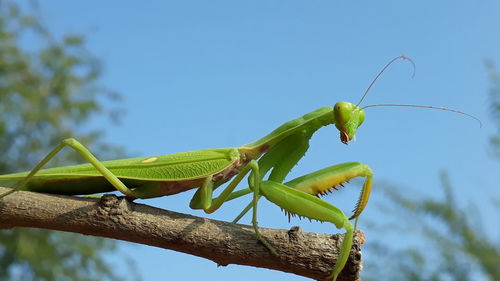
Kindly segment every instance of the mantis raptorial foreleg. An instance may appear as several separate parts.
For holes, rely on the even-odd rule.
[[[333,223],[338,228],[345,228],[346,232],[337,261],[333,269],[331,277],[335,280],[346,264],[352,244],[353,238],[353,227],[346,216],[341,210],[326,202],[314,196],[282,184],[270,181],[265,181],[260,183],[259,192],[254,191],[254,201],[253,205],[255,218],[258,196],[259,193],[269,200],[290,213],[321,221],[325,221]]]
[[[368,200],[372,185],[373,172],[367,165],[356,162],[349,162],[332,166],[303,176],[290,181],[284,184],[272,181],[264,181],[260,183],[260,188],[249,187],[254,192],[254,196],[252,205],[254,214],[253,219],[255,219],[256,215],[257,202],[260,194],[283,209],[290,213],[316,220],[332,222],[338,228],[344,228],[346,232],[337,261],[332,271],[332,277],[334,281],[345,266],[352,244],[354,228],[349,220],[353,218],[357,218],[364,208]],[[353,214],[352,218],[347,218],[341,210],[315,196],[323,193],[335,186],[339,185],[355,177],[364,177],[366,178]]]
[[[356,177],[364,177],[365,179],[360,195],[355,207],[353,214],[349,219],[357,218],[365,208],[368,201],[372,186],[373,171],[367,165],[356,162],[348,162],[331,166],[297,178],[285,183],[285,185],[312,195],[319,195],[324,194],[326,190],[331,190],[332,187],[341,186],[346,182]],[[227,201],[238,198],[252,192],[251,189],[247,188],[233,193],[227,199]],[[253,202],[250,202],[246,207],[232,222],[236,223],[252,208]]]

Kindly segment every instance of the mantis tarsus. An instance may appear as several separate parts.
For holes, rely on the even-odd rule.
[[[213,213],[225,202],[253,192],[253,201],[235,220],[236,221],[251,208],[253,209],[252,223],[257,237],[274,255],[279,253],[260,233],[257,224],[257,205],[259,198],[263,196],[289,213],[321,221],[331,222],[338,228],[344,228],[346,232],[338,259],[332,271],[331,277],[334,281],[345,266],[352,243],[354,228],[349,220],[357,218],[366,206],[372,186],[373,171],[365,164],[352,162],[335,165],[283,183],[287,175],[308,150],[310,137],[321,127],[334,124],[339,131],[341,142],[345,144],[354,139],[357,129],[364,120],[364,108],[358,106],[379,75],[395,60],[409,58],[401,56],[392,60],[379,72],[366,91],[359,103],[338,102],[332,107],[324,107],[287,122],[257,141],[235,148],[209,149],[164,155],[101,162],[86,148],[75,139],[66,139],[54,149],[30,172],[10,174],[0,176],[0,185],[13,188],[0,196],[0,198],[18,190],[73,195],[81,195],[108,192],[116,189],[131,199],[159,197],[198,188],[190,203],[192,209],[202,209],[207,213]],[[349,218],[339,209],[317,197],[355,177],[364,177],[365,181],[352,216]],[[41,168],[65,146],[71,147],[85,158],[89,163],[80,165],[43,169]],[[234,192],[236,186],[248,175],[248,188]],[[229,181],[231,181],[215,199],[212,194],[214,189]]]

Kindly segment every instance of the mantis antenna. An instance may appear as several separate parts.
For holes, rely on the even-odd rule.
[[[369,105],[361,108],[363,109],[371,107],[382,107],[386,106],[399,107],[410,107],[423,108],[440,110],[452,112],[464,115],[474,119],[479,123],[480,129],[482,126],[482,122],[476,117],[467,113],[458,110],[445,108],[446,107],[441,107],[421,105],[403,104],[379,104],[375,105]],[[371,88],[378,79],[383,72],[394,62],[399,59],[408,60],[412,64],[413,68],[413,72],[412,77],[414,77],[416,69],[415,63],[407,56],[401,55],[402,56],[395,57],[384,66],[370,83],[362,97],[356,106],[359,106],[366,96]]]
[[[441,107],[422,105],[402,104],[378,104],[374,105],[369,105],[361,108],[363,109],[371,107],[390,107],[388,106],[397,107],[410,107],[423,108],[440,110],[452,112],[464,115],[474,119],[479,123],[480,128],[482,127],[482,123],[480,119],[474,116],[464,112],[458,110],[445,108],[446,107]]]
[[[366,96],[370,90],[371,88],[378,79],[383,72],[393,63],[397,60],[400,59],[407,60],[411,63],[413,67],[413,71],[412,78],[414,77],[416,69],[415,63],[408,57],[403,55],[399,56],[394,58],[385,65],[379,72],[371,82],[365,91],[365,92],[360,100],[356,105],[357,106],[359,106]]]

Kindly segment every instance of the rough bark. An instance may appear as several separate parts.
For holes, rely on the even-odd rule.
[[[121,197],[106,195],[99,199],[55,195],[27,192],[17,192],[0,200],[0,228],[25,227],[43,228],[112,238],[174,250],[209,259],[220,265],[236,264],[267,268],[288,272],[318,280],[327,280],[332,268],[336,261],[343,238],[341,234],[328,234],[304,233],[297,227],[287,230],[261,228],[261,232],[279,252],[278,256],[271,255],[269,251],[255,239],[252,227],[183,214],[131,202]],[[363,232],[357,231],[348,261],[338,280],[359,280],[359,272],[362,266],[361,257],[361,246],[364,242]],[[0,186],[0,193],[9,190]]]

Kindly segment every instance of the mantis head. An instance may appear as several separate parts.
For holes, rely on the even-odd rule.
[[[337,129],[339,130],[341,142],[345,144],[354,139],[357,129],[363,122],[365,118],[364,111],[361,107],[348,102],[339,102],[334,105],[333,115],[334,113],[334,122]]]

